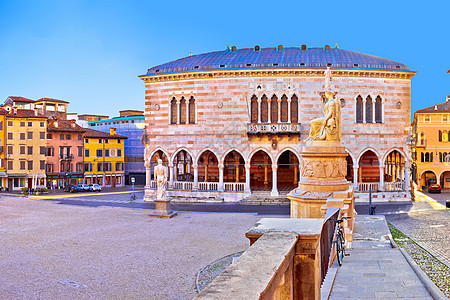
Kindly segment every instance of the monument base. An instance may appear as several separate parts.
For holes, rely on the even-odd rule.
[[[177,213],[172,211],[170,208],[170,203],[171,199],[155,199],[154,201],[156,205],[155,210],[152,210],[149,214],[150,217],[167,218],[171,218],[177,215]]]

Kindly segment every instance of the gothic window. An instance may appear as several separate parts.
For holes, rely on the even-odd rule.
[[[258,121],[258,104],[256,95],[253,95],[251,99],[251,123],[257,123]]]
[[[448,162],[448,155],[445,151],[443,154],[443,160],[444,162]]]
[[[439,134],[438,139],[439,137],[439,142],[442,142],[442,132],[443,131],[439,130]]]
[[[261,99],[261,122],[263,123],[267,123],[268,121],[268,99],[266,95],[263,95]]]
[[[177,116],[178,112],[177,107],[177,102],[175,98],[173,97],[171,101],[171,124],[177,124]]]
[[[278,121],[278,99],[276,95],[273,95],[271,99],[271,123],[277,123]]]
[[[366,99],[366,123],[372,123],[373,121],[372,114],[373,104],[371,96],[369,94]]]
[[[439,152],[439,161],[442,162],[443,162],[442,156],[442,152]]]
[[[296,95],[294,94],[291,98],[291,123],[298,123],[298,99]]]
[[[182,97],[180,101],[180,124],[186,124],[186,116],[186,101],[184,97]]]
[[[382,100],[380,96],[379,95],[376,97],[375,106],[375,122],[378,123],[382,123]]]
[[[421,162],[424,162],[424,154],[422,151],[421,156]]]
[[[196,118],[196,110],[195,101],[194,97],[191,96],[189,100],[189,124],[195,124]]]
[[[448,132],[445,130],[444,129],[442,136],[442,140],[443,142],[447,142],[448,140]]]
[[[430,161],[430,155],[427,151],[425,154],[425,160],[423,161],[428,162]]]
[[[356,123],[363,123],[363,100],[361,96],[359,94],[356,100]]]
[[[288,122],[288,99],[286,95],[283,95],[281,99],[281,122]]]

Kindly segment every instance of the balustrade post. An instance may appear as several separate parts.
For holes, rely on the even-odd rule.
[[[277,187],[277,170],[278,166],[276,164],[272,164],[272,187],[271,196],[279,196],[279,193]]]
[[[251,194],[250,183],[250,162],[246,162],[245,165],[245,170],[246,172],[245,177],[246,175],[245,179],[244,194],[248,194],[249,195]]]
[[[193,165],[194,173],[194,177],[193,190],[198,190],[198,165],[196,164],[197,165]]]
[[[224,165],[223,163],[219,163],[218,165],[219,171],[219,179],[218,190],[222,192],[224,191]]]
[[[380,165],[379,169],[380,173],[380,178],[379,182],[380,186],[379,189],[380,191],[384,191],[385,190],[384,185],[384,170],[385,166],[384,165]]]

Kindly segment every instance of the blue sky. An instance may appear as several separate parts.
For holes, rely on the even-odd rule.
[[[0,0],[0,101],[2,102],[10,95],[27,97],[33,99],[48,97],[70,101],[69,112],[101,114],[116,116],[121,109],[144,109],[144,83],[136,76],[144,74],[148,68],[189,55],[225,49],[228,44],[241,48],[259,45],[263,47],[306,45],[310,46],[338,45],[342,49],[356,51],[391,59],[408,65],[410,69],[418,72],[412,79],[412,111],[445,101],[445,95],[450,93],[450,74],[445,73],[450,67],[450,43],[447,16],[450,6],[446,1],[431,1],[417,6],[412,1],[194,1],[10,1]]]

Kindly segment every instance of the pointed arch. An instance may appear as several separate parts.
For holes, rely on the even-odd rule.
[[[394,147],[390,149],[384,154],[383,159],[383,165],[385,161],[391,152],[395,151],[399,152],[402,156],[406,164],[408,161],[408,160],[405,152],[399,148],[398,147]]]
[[[248,162],[244,159],[246,159],[246,156],[241,152],[242,151],[234,147],[233,147],[229,149],[224,152],[221,157],[217,157],[220,159],[220,163],[223,164],[226,157],[230,152],[235,151],[241,155],[245,162]]]
[[[150,155],[149,156],[151,161],[156,152],[160,151],[164,154],[167,159],[167,163],[171,162],[170,161],[170,156],[167,151],[166,151],[162,148],[160,147],[158,147],[156,148],[150,152]]]
[[[366,123],[373,123],[373,103],[372,98],[369,94],[366,98],[365,107],[365,117]]]
[[[195,156],[193,154],[188,148],[184,147],[180,147],[176,149],[170,158],[170,161],[172,165],[174,162],[174,160],[176,156],[179,152],[183,150],[187,152],[186,153],[190,155],[191,159],[193,160]]]
[[[270,111],[271,117],[271,123],[278,123],[278,98],[274,93],[273,96],[271,98],[271,103],[270,107],[271,113]]]
[[[194,159],[194,164],[197,165],[198,165],[198,161],[204,152],[209,151],[213,153],[216,157],[219,162],[220,157],[216,152],[215,150],[208,146],[199,151],[197,155]]]
[[[282,149],[281,149],[278,153],[275,158],[275,162],[278,162],[279,157],[284,153],[282,152],[288,151],[288,150],[294,153],[299,161],[301,160],[301,158],[298,152],[298,150],[293,149],[295,148],[290,147],[286,147]]]
[[[177,124],[178,118],[178,106],[177,101],[175,97],[172,97],[171,101],[170,99],[170,124]]]
[[[280,106],[281,114],[281,122],[288,122],[288,111],[289,107],[288,102],[288,98],[284,93],[281,98]]]
[[[258,99],[256,95],[254,93],[250,100],[251,106],[251,113],[250,117],[251,119],[251,123],[258,123]]]
[[[266,95],[264,93],[263,96],[261,98],[261,113],[260,111],[261,117],[261,122],[263,123],[267,123],[269,118],[269,114],[268,107],[269,107],[268,103],[268,99]]]
[[[356,98],[356,113],[355,111],[356,117],[356,123],[363,123],[363,99],[361,95],[358,95]]]
[[[375,100],[375,123],[382,123],[383,121],[383,108],[382,110],[383,104],[382,97],[379,95],[378,94]]]
[[[357,158],[358,163],[363,154],[368,151],[372,151],[377,157],[380,162],[382,161],[381,158],[382,158],[381,156],[376,149],[371,147],[366,147],[368,148],[363,149],[360,153]]]
[[[290,109],[291,119],[291,123],[297,123],[299,122],[298,109],[298,98],[296,94],[293,94],[291,97],[291,104]]]
[[[195,124],[196,122],[196,105],[197,107],[196,101],[193,95],[189,99],[188,107],[189,111],[189,118],[188,123],[191,124]]]
[[[257,147],[259,148],[254,149],[249,155],[247,159],[248,162],[250,162],[252,158],[252,157],[256,152],[261,151],[265,152],[269,157],[271,159],[271,163],[274,164],[274,159],[272,155],[269,150],[266,150],[268,149],[261,147]]]

